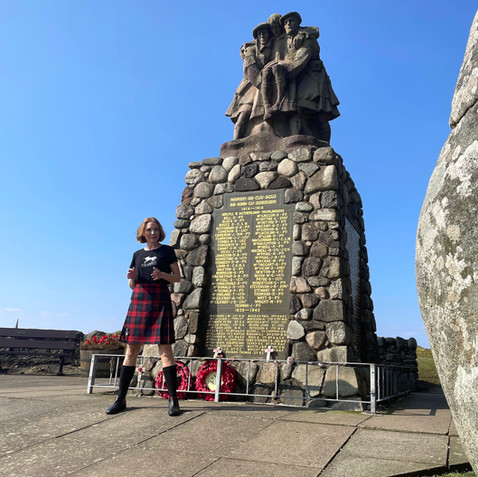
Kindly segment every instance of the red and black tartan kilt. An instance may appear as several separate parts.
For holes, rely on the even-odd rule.
[[[173,344],[175,340],[171,300],[168,285],[160,283],[141,283],[134,286],[130,304],[122,331],[120,340],[127,343],[154,344]]]

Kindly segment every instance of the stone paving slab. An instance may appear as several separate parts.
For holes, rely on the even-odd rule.
[[[313,467],[320,471],[343,445],[356,429],[352,427],[298,422],[276,421],[265,429],[259,434],[240,447],[233,449],[230,456],[237,458],[245,458],[264,463],[277,463],[287,465],[299,465]]]
[[[2,431],[0,434],[0,455],[7,454],[52,438],[56,438],[61,436],[101,422],[107,419],[104,410],[94,406],[82,404],[73,404],[62,412],[58,412],[58,408],[37,414],[33,420],[31,416],[18,418],[12,421],[3,422],[1,426]]]
[[[449,434],[454,436],[458,436],[458,432],[456,428],[456,426],[453,420],[452,419],[449,430]]]
[[[320,477],[332,477],[353,475],[355,477],[378,477],[400,475],[434,469],[443,469],[446,464],[447,448],[448,440],[447,436],[363,429],[358,429],[347,444],[327,467]]]
[[[0,394],[0,426],[4,423],[15,419],[28,418],[32,419],[41,414],[49,410],[53,410],[57,408],[57,403],[53,400],[35,400],[38,405],[33,405],[33,398],[6,398],[4,395]]]
[[[0,396],[7,397],[23,397],[27,394],[40,398],[46,396],[58,395],[58,389],[61,388],[63,396],[73,395],[77,396],[82,395],[86,396],[87,380],[73,376],[51,376],[29,375],[0,375]]]
[[[458,436],[450,436],[450,440],[449,445],[450,445],[449,454],[449,466],[458,466],[463,465],[468,463],[468,459],[465,453],[460,440]]]
[[[435,415],[438,411],[443,410],[449,412],[449,408],[447,404],[445,396],[441,393],[421,393],[417,392],[409,395],[397,404],[393,410],[394,415],[403,412],[407,414],[414,413],[421,414],[426,413],[426,415]]]
[[[353,455],[341,455],[339,454],[325,470],[320,475],[320,477],[345,477],[349,476],[358,477],[374,477],[395,476],[401,474],[406,474],[414,472],[425,471],[429,468],[429,465],[411,462],[405,462],[401,460],[391,460],[376,458],[372,459],[368,458],[363,458]]]
[[[347,443],[346,447],[342,449],[340,455],[352,455],[356,457],[375,459],[392,460],[420,463],[429,465],[433,467],[446,465],[446,461],[448,445],[448,437],[439,435],[399,432],[379,430],[362,429],[358,429]]]
[[[306,467],[295,465],[289,465],[240,460],[239,459],[221,458],[197,474],[197,477],[216,477],[220,476],[243,477],[259,476],[264,477],[317,477],[317,469],[312,467]]]
[[[207,456],[200,452],[189,451],[181,448],[177,449],[174,454],[163,453],[158,446],[150,447],[147,442],[130,448],[84,468],[74,474],[75,477],[117,477],[130,476],[153,477],[192,477],[197,475],[201,470],[205,469],[218,460],[216,457]]]
[[[288,420],[298,422],[303,422],[327,424],[349,426],[356,426],[372,418],[371,414],[363,414],[358,412],[336,411],[310,411],[304,410],[296,413],[291,413],[283,417],[280,417],[281,420]]]
[[[172,429],[167,434],[167,439],[151,441],[151,446],[158,444],[162,451],[174,453],[175,449],[179,448],[200,450],[205,455],[218,458],[233,455],[235,450],[272,424],[274,421],[227,415],[222,415],[218,416],[213,413],[204,413],[198,417]]]
[[[449,412],[445,415],[438,417],[434,416],[412,415],[408,416],[403,414],[399,415],[394,414],[386,415],[380,415],[374,416],[364,422],[360,423],[358,427],[369,429],[388,430],[395,431],[419,433],[429,433],[443,435],[447,435],[448,433],[451,421],[451,415]]]
[[[387,430],[407,432],[428,433],[439,434],[444,435],[448,434],[452,420],[451,412],[448,407],[446,400],[443,394],[428,393],[412,393],[396,405],[390,412],[376,415],[367,420],[358,426],[362,428]]]
[[[60,386],[66,389],[70,387],[79,388],[83,386],[86,392],[87,379],[76,376],[63,376],[43,375],[5,374],[0,374],[0,394],[15,393],[23,389],[29,388],[34,389],[38,389],[38,385],[41,384],[41,389],[43,390],[47,388],[57,388]],[[14,387],[10,386],[14,382]]]

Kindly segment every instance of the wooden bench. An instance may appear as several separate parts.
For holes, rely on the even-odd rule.
[[[63,367],[65,358],[68,357],[72,358],[78,345],[83,338],[83,333],[71,330],[66,331],[62,330],[28,329],[24,328],[0,328],[0,356],[13,355],[49,356],[47,358],[54,358],[58,357],[60,360],[60,366],[57,375],[63,375]]]

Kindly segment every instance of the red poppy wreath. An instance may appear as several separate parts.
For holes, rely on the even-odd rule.
[[[216,386],[217,366],[217,360],[209,360],[199,369],[197,373],[195,386],[199,396],[208,401],[213,401],[215,397],[212,393],[203,394],[204,391],[215,391]],[[220,393],[231,393],[234,389],[236,384],[235,376],[236,378],[236,371],[230,364],[225,361],[222,362],[221,380]],[[220,394],[219,399],[223,400],[227,398],[224,394]]]
[[[177,389],[177,399],[184,399],[187,393],[179,391],[187,391],[188,387],[190,372],[187,366],[179,361],[177,361],[176,364],[177,369],[177,373],[181,378],[181,382]],[[159,390],[165,387],[164,380],[164,375],[161,369],[158,373],[155,383],[155,385],[158,390],[158,395],[165,399],[169,399],[169,392]]]

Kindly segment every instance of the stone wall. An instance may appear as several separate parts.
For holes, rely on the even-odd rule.
[[[416,386],[418,378],[417,345],[415,338],[406,339],[399,337],[394,338],[388,337],[379,337],[377,341],[378,342],[379,358],[379,363],[383,365],[400,366],[400,367],[405,366],[411,369],[410,376],[410,386],[412,389]]]

